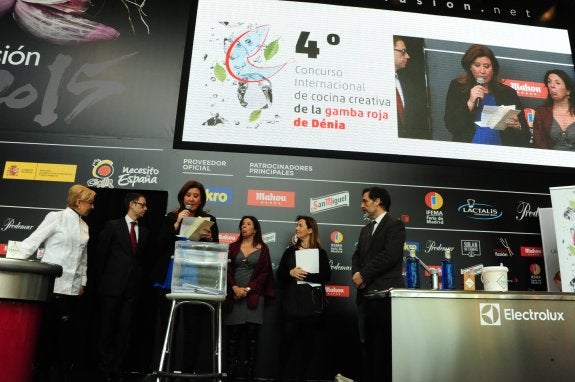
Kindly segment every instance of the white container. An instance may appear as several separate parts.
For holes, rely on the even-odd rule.
[[[189,241],[179,241],[175,242],[174,262],[171,289],[173,293],[192,293],[216,295],[225,295],[227,283],[227,259],[228,245],[224,244]]]
[[[503,292],[508,291],[508,280],[507,276],[508,268],[500,264],[500,266],[493,266],[483,267],[481,276],[481,280],[484,285],[484,291],[492,291]]]

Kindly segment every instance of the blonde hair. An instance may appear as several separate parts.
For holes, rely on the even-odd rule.
[[[67,204],[68,207],[72,208],[76,207],[77,201],[93,202],[96,194],[96,192],[84,186],[79,184],[74,184],[76,185],[71,186],[68,191]]]

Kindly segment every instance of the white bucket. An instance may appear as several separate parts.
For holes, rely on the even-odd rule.
[[[498,266],[491,266],[483,268],[481,276],[481,280],[484,285],[484,291],[496,291],[501,292],[508,291],[508,287],[507,276],[508,268],[502,265]]]

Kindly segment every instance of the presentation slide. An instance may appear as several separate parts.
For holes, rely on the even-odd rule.
[[[573,79],[573,63],[567,30],[546,28],[442,16],[311,3],[267,0],[200,0],[198,4],[187,88],[183,90],[179,131],[182,135],[176,137],[175,147],[200,148],[204,145],[235,151],[281,148],[278,152],[291,153],[289,149],[414,156],[551,166],[571,166],[575,158],[574,152],[535,148],[532,131],[534,108],[544,103],[547,91],[542,77],[549,68],[562,69]],[[500,65],[498,75],[489,88],[494,89],[496,81],[516,91],[519,102],[515,105],[504,105],[521,110],[516,127],[498,126],[497,139],[477,142],[474,136],[462,139],[445,121],[448,85],[464,71],[460,62],[467,48],[475,44],[482,45],[492,50]],[[506,140],[506,128],[522,131],[520,140]],[[523,72],[514,69],[527,64],[530,69]]]

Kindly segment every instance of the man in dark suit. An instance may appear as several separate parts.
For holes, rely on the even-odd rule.
[[[105,379],[109,380],[118,379],[124,365],[132,331],[136,303],[143,286],[144,276],[145,251],[149,236],[149,230],[138,223],[138,219],[142,218],[147,210],[146,198],[139,193],[129,192],[124,199],[124,205],[127,211],[126,215],[122,218],[108,221],[99,236],[97,260],[98,266],[98,285],[97,290],[100,310],[99,363],[99,368]]]
[[[352,257],[352,281],[357,290],[357,301],[360,338],[364,361],[364,380],[377,382],[386,381],[389,364],[385,364],[386,359],[390,359],[391,355],[386,350],[386,334],[390,323],[380,321],[385,315],[381,305],[383,299],[366,299],[364,295],[377,291],[381,291],[391,288],[404,286],[402,271],[403,248],[405,240],[405,227],[403,222],[390,216],[388,212],[390,207],[391,201],[389,194],[384,188],[376,187],[363,189],[362,203],[361,207],[365,216],[370,218],[371,222],[362,228],[356,249]]]
[[[416,56],[416,62],[415,66],[412,64],[408,65],[412,57],[409,52],[407,44],[408,38],[394,35],[393,37],[394,47],[394,59],[397,113],[398,131],[398,137],[402,138],[431,139],[431,132],[428,119],[427,94],[425,86],[425,74],[421,67],[423,62],[417,49],[412,54]],[[419,46],[423,43],[416,44],[416,40],[411,37],[411,44]],[[422,51],[421,47],[418,51]]]

